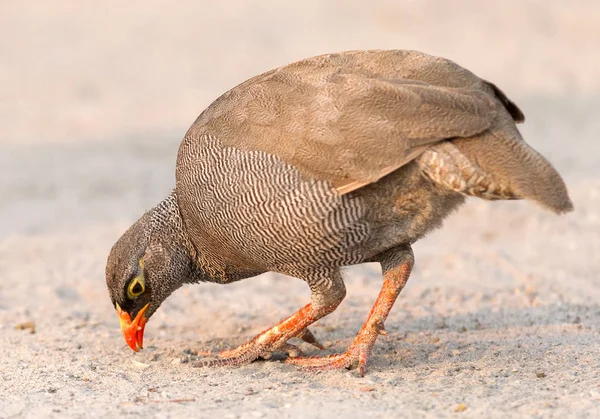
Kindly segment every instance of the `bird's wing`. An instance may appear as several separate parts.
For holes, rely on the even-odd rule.
[[[197,137],[201,133],[213,134],[226,146],[252,151],[261,151],[278,156],[309,177],[329,181],[343,194],[376,181],[414,159],[431,144],[448,138],[473,136],[488,129],[504,109],[492,86],[452,62],[411,52],[391,52],[383,51],[318,57],[274,70],[250,80],[233,89],[214,102],[198,119],[187,135]]]

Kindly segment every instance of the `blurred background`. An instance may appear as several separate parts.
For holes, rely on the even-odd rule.
[[[561,0],[484,2],[476,1],[313,1],[291,2],[261,1],[179,1],[176,7],[168,1],[130,2],[110,1],[99,3],[86,1],[21,2],[4,0],[0,5],[0,76],[1,169],[2,218],[0,234],[67,230],[95,223],[133,217],[165,195],[173,184],[173,161],[179,141],[196,116],[220,94],[252,76],[296,60],[323,53],[353,49],[414,49],[451,59],[501,86],[524,110],[529,120],[523,128],[525,136],[569,177],[571,167],[581,173],[596,169],[598,144],[591,137],[599,132],[600,118],[586,118],[599,105],[600,61],[598,57],[600,6],[594,1],[565,2]]]
[[[50,351],[66,339],[84,345],[103,341],[121,351],[123,347],[117,322],[105,288],[103,269],[110,246],[134,220],[168,194],[174,184],[175,157],[180,140],[200,112],[222,93],[258,73],[313,55],[353,49],[414,49],[448,58],[498,85],[522,108],[528,121],[520,127],[526,140],[554,164],[568,184],[577,211],[565,217],[556,217],[528,203],[491,203],[472,200],[439,231],[415,246],[417,268],[390,330],[428,329],[442,318],[452,329],[474,312],[541,307],[531,315],[540,322],[566,322],[570,311],[596,327],[600,322],[596,307],[600,297],[600,136],[600,2],[552,0],[483,0],[304,1],[72,1],[30,2],[3,0],[0,4],[0,325],[3,352],[19,350],[25,363],[34,347],[43,342]],[[309,296],[305,284],[268,275],[224,288],[208,285],[188,287],[168,300],[147,329],[148,341],[162,339],[160,345],[241,334],[250,335],[302,305]],[[350,338],[360,325],[381,283],[369,269],[349,274],[348,302],[324,324],[342,324],[338,337]],[[13,328],[18,322],[36,321],[36,340]],[[521,326],[520,321],[488,316],[487,325]],[[96,325],[83,334],[79,325]]]

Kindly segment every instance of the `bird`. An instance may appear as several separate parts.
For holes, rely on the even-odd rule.
[[[415,263],[411,245],[436,228],[470,196],[488,200],[529,200],[555,213],[566,213],[574,209],[564,182],[552,164],[525,142],[515,124],[524,122],[523,111],[496,86],[450,60],[411,50],[360,50],[320,55],[283,66],[249,79],[223,94],[204,110],[185,134],[177,153],[174,189],[166,198],[141,216],[114,244],[107,259],[106,279],[111,301],[118,314],[125,341],[135,352],[142,348],[146,323],[167,297],[184,284],[206,282],[227,284],[271,271],[302,279],[310,288],[310,300],[303,308],[234,349],[224,351],[214,358],[200,359],[194,366],[240,366],[269,356],[274,352],[287,352],[284,362],[312,370],[355,369],[364,376],[378,335],[387,334],[384,324]],[[341,273],[343,267],[376,261],[381,265],[383,282],[379,294],[364,324],[345,352],[324,356],[306,356],[288,340],[297,337],[320,348],[324,348],[308,327],[337,308],[347,293]]]

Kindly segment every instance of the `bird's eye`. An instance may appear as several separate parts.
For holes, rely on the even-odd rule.
[[[145,282],[143,276],[139,275],[141,276],[136,276],[131,282],[128,287],[128,296],[132,299],[137,297],[144,293],[145,289]]]

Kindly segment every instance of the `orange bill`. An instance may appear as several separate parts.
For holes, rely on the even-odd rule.
[[[144,315],[150,304],[146,304],[138,313],[134,320],[132,321],[129,313],[122,310],[118,304],[116,304],[117,313],[118,313],[121,326],[124,338],[129,347],[136,352],[143,348],[143,338],[144,330],[147,319]]]

